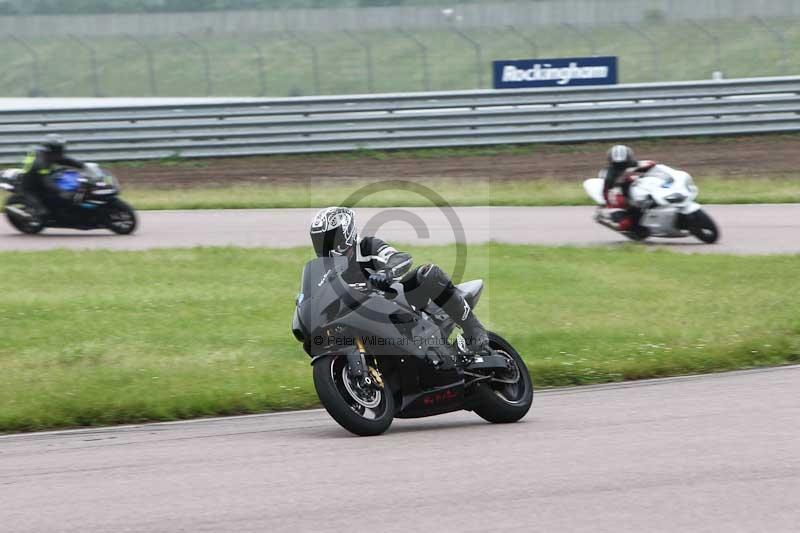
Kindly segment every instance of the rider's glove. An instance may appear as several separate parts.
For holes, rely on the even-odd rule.
[[[377,289],[385,292],[389,290],[391,285],[393,281],[392,277],[385,271],[379,271],[381,272],[376,272],[370,275],[369,280],[370,284]]]

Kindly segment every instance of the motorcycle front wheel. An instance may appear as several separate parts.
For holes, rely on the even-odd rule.
[[[704,211],[701,209],[687,215],[687,225],[691,234],[701,241],[708,244],[714,243],[719,239],[720,233],[713,219]]]
[[[349,373],[346,356],[340,355],[330,355],[315,361],[313,368],[313,377],[315,388],[321,403],[331,417],[345,429],[359,436],[371,436],[383,434],[390,426],[394,417],[394,398],[385,380],[379,387],[372,379],[370,385],[359,384]]]
[[[489,332],[490,346],[494,353],[507,357],[511,363],[509,371],[502,374],[496,374],[494,378],[476,385],[477,389],[475,393],[478,398],[478,406],[474,407],[474,412],[487,421],[494,423],[513,423],[524,417],[532,406],[533,396],[533,384],[527,368],[522,358],[512,345],[500,336]]]
[[[134,209],[127,203],[119,199],[114,199],[106,208],[107,227],[113,232],[120,235],[127,235],[133,233],[137,226],[137,219]]]

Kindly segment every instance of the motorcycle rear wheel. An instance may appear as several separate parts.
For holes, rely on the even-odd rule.
[[[5,213],[9,224],[22,233],[31,235],[40,233],[45,227],[38,218],[28,219],[23,219],[5,209]],[[13,205],[23,207],[26,211],[30,212],[30,207],[22,195],[12,195],[5,202],[6,207]]]
[[[321,403],[331,417],[345,429],[356,435],[363,436],[373,436],[383,434],[390,426],[394,417],[394,399],[388,384],[384,382],[382,388],[374,390],[375,394],[368,396],[360,396],[347,369],[347,358],[342,355],[328,355],[314,362],[313,371],[314,385]]]
[[[512,383],[493,381],[487,381],[476,385],[477,389],[475,393],[478,397],[478,406],[474,408],[474,412],[484,419],[493,423],[515,423],[527,414],[532,405],[534,391],[532,381],[526,365],[517,351],[504,339],[499,335],[489,332],[490,347],[493,351],[502,353],[512,361],[516,368],[516,382]]]
[[[650,232],[648,228],[638,225],[630,230],[622,232],[625,236],[634,241],[639,242],[646,240],[650,236]]]

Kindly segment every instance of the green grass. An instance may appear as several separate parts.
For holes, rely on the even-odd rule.
[[[248,185],[178,189],[130,188],[124,190],[124,197],[139,209],[210,209],[316,207],[338,204],[378,207],[396,206],[401,207],[431,205],[431,200],[409,189],[409,185],[396,185],[365,180],[321,183],[316,180],[301,184]],[[591,205],[579,181],[549,180],[513,181],[459,180],[441,179],[410,181],[435,191],[442,198],[433,203],[457,206],[480,205],[509,206]],[[701,203],[787,203],[800,202],[800,179],[778,178],[737,179],[705,178],[697,180]],[[348,201],[352,194],[364,187],[374,187],[383,189],[357,202]]]
[[[0,254],[0,290],[4,297],[0,312],[0,431],[133,422],[308,407],[316,404],[308,358],[291,335],[289,324],[301,266],[310,255],[308,249],[285,250],[220,248],[131,252],[92,251],[8,252]],[[487,289],[478,311],[486,323],[514,342],[528,363],[537,387],[591,383],[733,369],[800,361],[800,256],[748,257],[673,254],[630,245],[614,249],[584,249],[486,245],[469,248],[467,276],[487,279]],[[452,270],[453,247],[412,249],[418,263],[432,260]]]
[[[633,82],[706,79],[718,68],[711,40],[689,24],[652,21],[645,30],[659,45],[660,69],[655,65],[650,45],[634,32],[621,26],[588,28],[587,36],[597,43],[597,54],[619,56],[621,82]],[[800,24],[793,18],[767,20],[772,27],[783,32],[789,52],[786,66],[781,64],[780,48],[774,36],[755,22],[735,19],[703,22],[703,26],[721,40],[721,68],[728,78],[793,74],[800,70],[800,55],[791,52],[800,46]],[[482,44],[483,87],[491,84],[491,59],[563,57],[592,55],[588,42],[560,26],[522,30],[524,37],[504,29],[474,29],[467,32]],[[375,92],[426,90],[419,47],[398,31],[360,32],[359,37],[372,45],[375,69]],[[210,52],[211,62],[212,94],[225,96],[261,94],[257,56],[250,44],[251,36],[240,38],[218,35],[197,35]],[[71,39],[44,39],[31,41],[41,61],[41,86],[49,96],[89,96],[93,94],[88,53]],[[267,96],[307,95],[315,93],[309,49],[281,34],[265,34],[252,41],[262,48],[265,58]],[[319,48],[320,94],[367,92],[364,50],[344,33],[319,33],[302,37]],[[138,45],[121,37],[92,40],[97,51],[101,92],[110,96],[145,96],[150,94],[147,63]],[[432,90],[472,89],[477,87],[474,48],[451,31],[416,31],[415,35],[428,46]],[[201,56],[187,41],[161,38],[148,40],[154,51],[159,96],[205,96],[206,84]],[[19,45],[10,43],[0,48],[0,93],[7,96],[27,95],[31,81],[30,58]],[[536,50],[524,39],[536,39]]]

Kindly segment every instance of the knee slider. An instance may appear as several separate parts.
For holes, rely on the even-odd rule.
[[[419,280],[422,283],[428,283],[437,282],[441,283],[443,281],[447,283],[450,281],[447,275],[435,264],[428,264],[423,266],[418,270]]]

